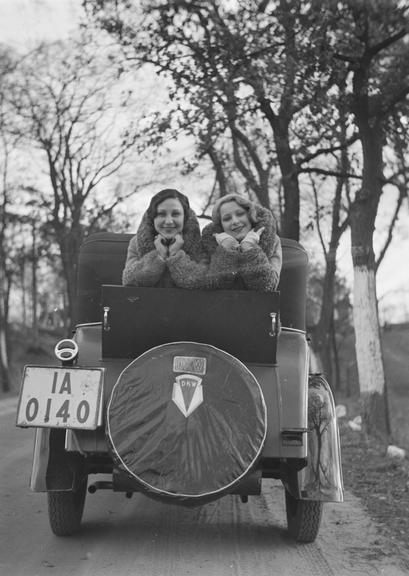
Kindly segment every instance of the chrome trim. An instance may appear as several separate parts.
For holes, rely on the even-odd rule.
[[[269,314],[271,319],[271,331],[269,331],[269,336],[272,337],[276,337],[278,332],[278,316],[276,312],[273,312]]]
[[[74,360],[78,355],[79,349],[77,343],[72,339],[63,339],[58,342],[55,347],[54,352],[56,357],[62,362],[70,362]]]
[[[110,310],[110,307],[108,306],[104,306],[103,308],[104,312],[103,321],[103,327],[104,331],[110,331],[111,328],[110,328],[108,320],[108,314]]]
[[[93,322],[89,323],[84,323],[78,324],[77,323],[76,328],[92,326],[102,326],[102,322]]]
[[[288,327],[281,325],[281,331],[286,331],[290,332],[299,333],[305,335],[307,331],[303,330],[290,327]]]

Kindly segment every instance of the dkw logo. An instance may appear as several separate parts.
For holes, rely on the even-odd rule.
[[[175,377],[176,382],[174,382],[173,387],[172,399],[184,416],[187,417],[203,402],[203,389],[201,383],[203,378],[189,374],[184,374]]]

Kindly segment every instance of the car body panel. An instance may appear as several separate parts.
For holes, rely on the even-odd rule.
[[[76,367],[104,368],[103,407],[104,424],[95,430],[57,430],[42,428],[36,430],[30,487],[35,491],[65,490],[74,487],[81,479],[84,467],[85,473],[113,473],[112,489],[128,492],[140,489],[115,466],[109,451],[105,428],[105,412],[116,382],[127,366],[139,355],[152,347],[177,339],[201,342],[217,347],[238,358],[253,374],[261,388],[267,410],[267,432],[260,460],[254,470],[233,487],[232,492],[244,495],[260,493],[262,477],[279,478],[290,493],[297,499],[332,501],[342,501],[343,493],[341,461],[338,430],[332,393],[328,384],[322,376],[309,374],[310,350],[305,330],[306,254],[297,242],[283,239],[283,267],[278,294],[263,294],[247,291],[189,291],[170,289],[124,287],[119,285],[130,234],[95,234],[84,242],[79,259],[79,283],[77,303],[77,326],[73,337],[79,348]],[[55,474],[61,466],[64,474]]]

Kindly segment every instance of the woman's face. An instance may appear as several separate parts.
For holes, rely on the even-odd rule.
[[[252,228],[252,225],[249,218],[247,210],[234,201],[228,201],[230,202],[223,203],[220,208],[220,217],[223,230],[240,242]]]
[[[154,221],[154,225],[155,231],[166,239],[173,239],[178,234],[182,233],[184,225],[184,211],[181,202],[175,198],[168,198],[160,203],[157,207],[156,214]]]

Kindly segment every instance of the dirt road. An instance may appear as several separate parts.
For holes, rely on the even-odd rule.
[[[285,527],[284,496],[280,483],[263,480],[263,496],[250,498],[248,504],[242,504],[237,496],[229,496],[205,506],[189,509],[155,502],[139,494],[128,500],[122,495],[104,491],[87,496],[82,533],[72,538],[56,538],[49,530],[45,495],[32,493],[28,489],[31,461],[33,431],[14,428],[15,406],[12,401],[0,404],[1,517],[0,522],[0,576],[131,576],[186,576],[190,575],[279,576],[406,576],[409,572],[390,554],[387,542],[379,535],[356,499],[347,493],[345,504],[325,505],[320,535],[315,544],[297,545],[288,538]]]

